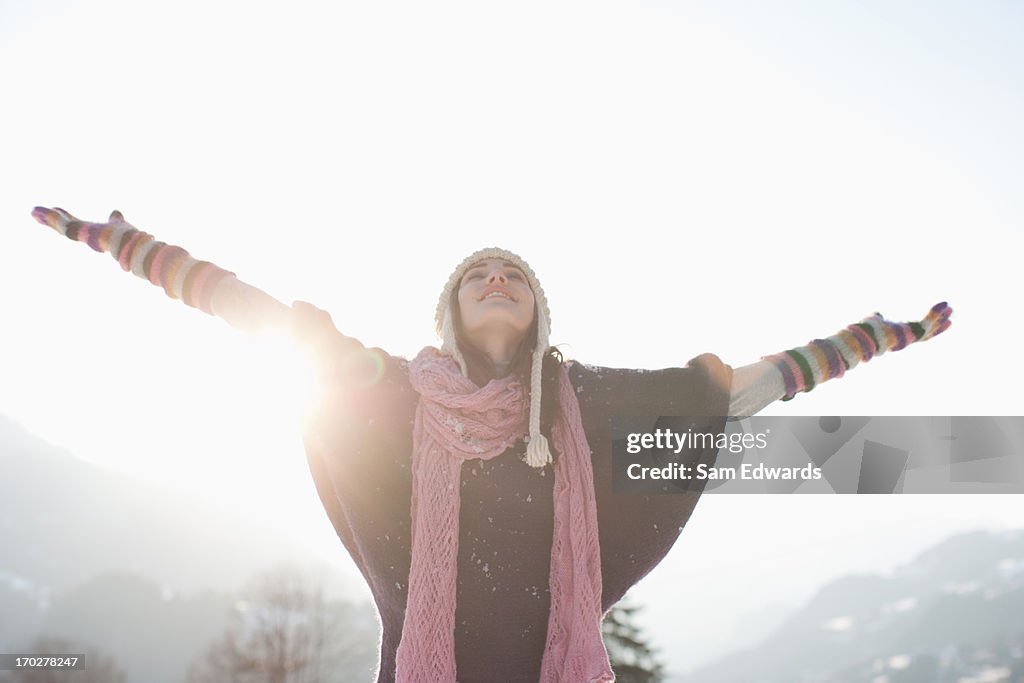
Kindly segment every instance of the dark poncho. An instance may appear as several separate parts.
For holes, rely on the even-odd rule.
[[[408,362],[336,334],[330,376],[322,375],[326,390],[303,437],[308,461],[320,498],[339,536],[370,587],[383,625],[378,682],[394,681],[396,651],[401,638],[411,559],[410,529],[412,428],[418,397],[408,381]],[[462,467],[455,647],[459,683],[537,683],[545,643],[549,609],[548,579],[553,528],[553,470],[550,465],[538,471],[523,462],[523,442],[490,461],[468,460]],[[611,490],[611,418],[616,415],[727,415],[732,369],[711,353],[690,360],[687,367],[653,371],[602,368],[569,361],[568,370],[577,395],[593,458],[603,580],[602,605],[606,611],[667,554],[691,514],[702,490],[661,494],[616,493]],[[717,451],[691,451],[690,458],[713,462]],[[724,427],[724,416],[714,427]]]

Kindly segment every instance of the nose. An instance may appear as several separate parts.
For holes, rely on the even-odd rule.
[[[507,284],[508,280],[504,272],[503,266],[495,266],[490,271],[487,278],[487,283],[490,284],[498,283],[503,284]]]

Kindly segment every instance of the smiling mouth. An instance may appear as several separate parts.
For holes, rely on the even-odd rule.
[[[499,291],[493,291],[480,298],[479,301],[494,299],[502,299],[514,302],[517,301],[509,295],[503,292]]]

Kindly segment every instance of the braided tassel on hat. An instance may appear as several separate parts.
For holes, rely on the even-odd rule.
[[[496,247],[480,249],[463,260],[451,275],[440,297],[435,316],[436,330],[442,341],[441,351],[455,360],[464,376],[469,377],[466,363],[458,347],[450,304],[452,292],[459,284],[463,275],[474,264],[487,258],[500,258],[516,265],[525,275],[534,295],[538,319],[536,346],[533,350],[530,383],[529,440],[526,451],[526,463],[532,467],[541,468],[552,462],[549,445],[540,428],[542,374],[543,358],[548,348],[550,332],[550,313],[546,297],[533,271],[523,259],[512,252]]]

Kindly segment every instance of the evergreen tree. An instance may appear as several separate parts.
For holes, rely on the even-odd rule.
[[[625,600],[612,607],[602,623],[602,633],[617,683],[662,683],[664,675],[663,666],[657,655],[657,651],[649,645],[635,620],[636,614],[641,608]]]

